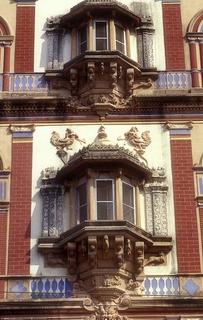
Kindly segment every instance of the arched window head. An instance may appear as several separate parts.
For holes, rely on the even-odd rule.
[[[202,10],[196,14],[192,19],[189,24],[187,34],[186,34],[189,45],[190,55],[191,79],[192,77],[192,87],[203,87],[203,72],[202,74],[203,66],[203,10]]]

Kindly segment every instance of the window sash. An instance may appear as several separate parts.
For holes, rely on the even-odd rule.
[[[112,179],[96,179],[95,183],[96,197],[96,208],[97,220],[114,220],[115,218],[115,208],[114,210],[115,205],[114,186],[114,180]]]
[[[119,52],[125,53],[125,36],[124,29],[121,27],[117,25],[115,25],[116,41],[116,50],[121,51]]]
[[[133,223],[135,223],[135,200],[134,191],[134,187],[124,182],[122,184],[122,190],[123,208],[123,219]]]
[[[76,207],[76,214],[77,224],[78,224],[86,220],[87,220],[87,184],[85,183],[76,188],[76,200],[77,198]]]
[[[107,50],[109,49],[108,36],[109,32],[108,27],[108,21],[102,20],[98,20],[100,21],[94,21],[94,27],[95,45],[95,50],[101,51],[103,50]]]
[[[80,54],[86,51],[87,50],[88,40],[88,32],[87,25],[84,25],[78,28],[78,53]]]

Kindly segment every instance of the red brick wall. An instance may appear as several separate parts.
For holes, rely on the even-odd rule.
[[[0,215],[0,275],[5,275],[6,271],[6,260],[7,242],[7,217],[8,213],[6,212],[1,212]],[[4,297],[4,280],[0,280],[0,299],[3,299]]]
[[[203,208],[199,208],[199,212],[200,224],[201,235],[201,239],[202,249],[203,247]]]
[[[16,40],[15,63],[15,72],[34,72],[34,41],[35,19],[35,6],[17,6],[17,10],[16,33]]]
[[[14,140],[12,151],[12,161],[11,192],[10,222],[9,252],[9,256],[8,271],[9,275],[25,275],[30,273],[30,230],[31,208],[31,197],[32,175],[32,142],[22,143],[16,143],[16,138]]]
[[[185,61],[184,52],[183,39],[181,19],[180,4],[163,4],[163,15],[164,31],[165,43],[166,65],[166,69],[173,70],[181,69],[185,69]]]
[[[171,140],[172,164],[173,177],[174,191],[175,212],[176,224],[177,249],[179,270],[180,273],[188,272],[192,273],[201,272],[200,265],[198,233],[195,196],[193,172],[192,152],[190,140]]]

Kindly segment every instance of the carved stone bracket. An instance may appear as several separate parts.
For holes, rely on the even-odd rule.
[[[129,318],[122,316],[119,315],[119,310],[125,310],[129,307],[131,303],[131,299],[128,295],[124,294],[119,299],[115,300],[99,300],[88,298],[84,299],[83,303],[83,307],[87,310],[95,313],[88,319],[93,320],[130,320]]]

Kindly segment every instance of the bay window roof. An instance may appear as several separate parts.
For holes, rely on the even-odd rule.
[[[104,16],[108,19],[112,17],[117,19],[117,20],[122,22],[130,27],[135,27],[139,25],[141,20],[139,16],[135,15],[127,6],[117,2],[118,1],[105,1],[99,0],[101,1],[96,1],[86,0],[73,7],[70,12],[65,15],[61,18],[61,25],[64,27],[72,27],[81,23],[85,19],[94,18],[98,18],[98,16]]]

